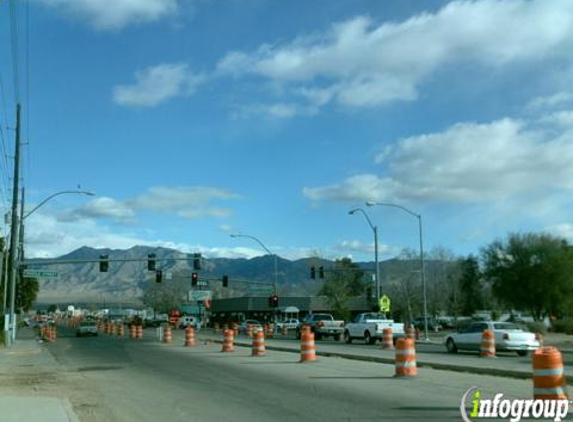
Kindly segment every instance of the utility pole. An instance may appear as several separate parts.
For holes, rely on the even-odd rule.
[[[26,188],[22,187],[21,192],[20,215],[19,223],[18,242],[18,246],[17,261],[20,266],[23,263],[24,259],[24,213],[25,189]]]
[[[19,102],[16,106],[15,150],[14,166],[13,189],[11,225],[11,233],[9,257],[9,269],[8,273],[10,278],[10,303],[9,326],[10,331],[6,337],[5,341],[8,348],[15,338],[16,330],[15,314],[16,278],[16,259],[18,236],[18,212],[17,208],[18,202],[20,167],[20,106]]]

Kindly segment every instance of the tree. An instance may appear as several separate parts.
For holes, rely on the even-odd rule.
[[[350,299],[364,294],[364,285],[362,280],[364,275],[362,270],[348,258],[343,258],[334,262],[334,269],[326,271],[324,284],[318,294],[325,296],[328,304],[337,318],[349,319],[350,315],[349,303]]]
[[[421,313],[422,307],[422,300],[420,279],[419,272],[419,255],[412,249],[404,248],[397,259],[390,264],[387,273],[387,292],[392,300],[392,312],[396,318],[410,322],[414,320],[414,315]]]
[[[143,301],[145,305],[150,306],[157,311],[164,313],[168,312],[173,309],[179,309],[186,298],[190,287],[190,281],[179,277],[173,277],[173,280],[165,280],[161,283],[156,283],[154,278],[149,281],[143,295]]]
[[[27,312],[31,309],[32,305],[36,300],[39,289],[39,285],[38,280],[34,277],[22,277],[16,287],[16,304],[17,308],[20,308]]]
[[[478,310],[483,308],[484,303],[483,296],[483,282],[479,267],[478,259],[472,255],[467,256],[469,257],[460,260],[460,268],[461,272],[459,282],[459,309],[462,315],[470,316]]]
[[[482,250],[481,255],[484,265],[484,273],[487,279],[492,281],[492,293],[505,304],[516,310],[528,310],[537,321],[551,314],[561,316],[569,309],[572,303],[573,285],[573,252],[564,239],[545,234],[526,233],[528,234],[509,234],[507,241],[496,240]]]

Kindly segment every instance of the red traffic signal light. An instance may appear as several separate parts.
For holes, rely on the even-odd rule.
[[[198,273],[192,273],[191,278],[191,282],[192,286],[197,286],[199,277]]]
[[[276,308],[279,306],[279,299],[278,295],[273,295],[269,297],[269,307]]]

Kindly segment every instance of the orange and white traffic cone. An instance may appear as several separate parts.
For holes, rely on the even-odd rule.
[[[413,377],[417,375],[416,355],[415,348],[415,340],[407,338],[401,338],[396,340],[395,369],[395,377]]]
[[[184,346],[187,347],[191,347],[196,345],[194,329],[189,325],[185,328],[185,339]]]
[[[310,332],[310,326],[308,330],[304,330],[301,334],[301,363],[312,362],[316,361],[316,348],[314,338],[314,333]]]
[[[266,348],[265,344],[264,333],[262,329],[256,331],[253,335],[252,346],[252,356],[265,356],[266,354]]]
[[[394,349],[393,340],[393,332],[392,328],[388,327],[383,329],[382,348],[383,349],[388,350],[392,350]]]
[[[495,339],[493,331],[487,329],[482,332],[482,338],[480,348],[480,356],[489,358],[496,357],[496,350]]]
[[[234,350],[234,340],[233,331],[229,329],[225,329],[223,333],[224,337],[222,345],[222,352],[233,352]]]
[[[167,325],[166,327],[165,325],[164,331],[163,342],[168,344],[172,342],[172,330],[171,325]]]
[[[535,400],[568,400],[566,389],[566,380],[564,374],[564,370],[561,352],[557,349],[553,347],[542,347],[534,352],[532,356],[533,371],[534,397]]]

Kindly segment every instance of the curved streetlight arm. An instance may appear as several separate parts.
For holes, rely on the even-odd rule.
[[[405,207],[401,205],[389,203],[366,202],[365,205],[370,206],[386,206],[399,208],[412,215],[418,218],[421,218],[420,214],[418,214]]]
[[[91,192],[87,191],[76,190],[72,190],[70,191],[63,191],[55,193],[46,198],[30,211],[24,215],[23,214],[22,220],[26,219],[28,217],[47,202],[53,198],[59,195],[66,194],[84,194],[90,196],[95,196],[95,194]]]
[[[368,223],[373,231],[375,231],[376,230],[374,225],[372,223],[368,215],[363,209],[359,208],[356,208],[349,211],[348,214],[352,215],[356,213],[357,211],[362,213],[368,222]]]
[[[230,237],[236,238],[239,237],[244,237],[249,238],[255,241],[270,255],[274,255],[259,239],[253,236],[244,234],[230,234]]]

